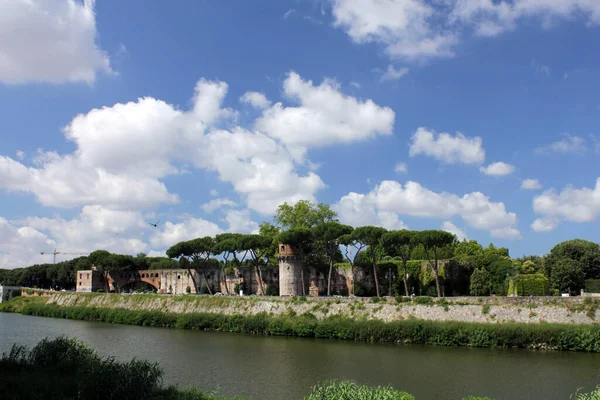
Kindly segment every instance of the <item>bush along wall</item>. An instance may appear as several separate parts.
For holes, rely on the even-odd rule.
[[[21,313],[28,315],[146,326],[247,333],[262,335],[308,337],[375,342],[408,343],[451,346],[494,347],[507,347],[595,352],[600,352],[600,325],[532,324],[505,323],[501,324],[487,324],[444,321],[401,320],[387,323],[379,320],[356,320],[344,317],[334,316],[319,320],[312,314],[274,316],[264,313],[251,316],[233,315],[229,316],[209,313],[176,314],[157,311],[137,311],[122,309],[106,309],[83,307],[61,307],[53,304],[49,305],[32,303],[25,306]]]
[[[545,296],[549,294],[549,279],[542,274],[531,274],[527,275],[519,275],[509,281],[508,291],[508,295],[529,296]]]
[[[600,293],[600,279],[590,279],[585,281],[585,292],[592,293]]]

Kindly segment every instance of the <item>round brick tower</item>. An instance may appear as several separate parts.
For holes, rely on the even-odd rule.
[[[279,279],[279,290],[280,296],[298,296],[303,295],[303,290],[302,273],[304,266],[304,260],[296,251],[292,246],[280,243],[278,247]]]

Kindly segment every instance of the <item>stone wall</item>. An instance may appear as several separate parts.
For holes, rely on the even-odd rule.
[[[229,315],[237,314],[252,315],[265,312],[277,315],[293,313],[297,314],[310,313],[320,319],[329,316],[336,315],[359,319],[375,319],[388,322],[409,319],[489,323],[503,323],[512,322],[537,324],[541,323],[586,324],[600,323],[600,314],[596,315],[595,311],[599,304],[587,304],[580,299],[574,298],[558,299],[560,298],[541,299],[537,302],[528,298],[496,298],[496,303],[479,303],[477,298],[466,298],[472,300],[467,303],[443,303],[424,305],[412,303],[397,303],[393,298],[383,298],[377,304],[366,298],[310,298],[300,301],[296,298],[265,297],[183,296],[147,295],[143,296],[126,296],[110,294],[89,294],[62,293],[53,295],[48,303],[66,306],[100,307],[107,308],[122,308],[136,310],[156,310],[166,312],[185,313],[202,312]],[[553,304],[550,299],[558,301]]]
[[[21,287],[10,286],[6,286],[0,285],[0,303],[6,302],[7,301],[14,297],[19,295],[21,291]]]

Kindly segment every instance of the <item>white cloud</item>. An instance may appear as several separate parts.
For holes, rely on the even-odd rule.
[[[539,147],[535,149],[535,153],[539,154],[562,153],[583,153],[587,150],[586,141],[584,138],[565,133],[564,135],[564,139],[554,142],[546,146]]]
[[[381,72],[380,82],[390,81],[394,80],[398,80],[405,76],[409,72],[409,68],[402,68],[398,70],[392,65],[388,65],[388,66],[386,71]]]
[[[541,18],[543,25],[548,27],[560,19],[572,19],[580,16],[587,19],[589,24],[600,24],[600,3],[589,0],[516,0],[511,2],[505,1],[479,0],[457,0],[450,15],[450,21],[461,22],[473,26],[477,35],[484,36],[496,36],[506,31],[515,29],[519,20],[527,18]]]
[[[521,185],[521,189],[528,190],[534,190],[541,189],[542,187],[541,183],[536,179],[526,179],[522,181]]]
[[[52,83],[79,82],[93,83],[98,72],[111,73],[109,56],[95,44],[97,34],[93,0],[76,1],[72,0],[11,0],[3,2],[0,14],[0,53],[2,57],[0,64],[0,82],[11,84],[20,84],[28,82],[48,82]]]
[[[421,0],[332,0],[333,8],[334,25],[341,28],[357,43],[367,43],[374,42],[383,43],[389,56],[410,60],[417,60],[427,58],[450,57],[454,55],[452,48],[459,40],[456,35],[440,26],[435,26],[432,21],[438,17],[434,7]]]
[[[355,142],[381,135],[392,135],[395,113],[388,107],[382,107],[369,100],[362,101],[350,96],[344,95],[336,82],[326,78],[319,86],[314,86],[312,82],[304,80],[294,72],[290,72],[284,83],[284,93],[286,97],[299,103],[298,107],[285,107],[279,102],[264,111],[262,117],[256,121],[256,128],[271,137],[281,141],[297,160],[302,160],[308,147],[321,147],[334,144]]]
[[[485,167],[480,167],[480,172],[486,175],[497,176],[504,176],[512,174],[516,168],[512,165],[501,162],[494,162]]]
[[[207,236],[216,236],[214,235],[224,232],[220,227],[213,223],[203,219],[191,217],[179,223],[174,223],[167,220],[163,226],[163,230],[153,234],[150,238],[150,244],[156,248],[167,248],[181,241],[189,240],[195,238]]]
[[[394,181],[383,181],[366,195],[352,192],[342,197],[334,207],[339,214],[342,222],[356,226],[377,220],[379,213],[384,212],[393,212],[398,214],[419,217],[447,219],[458,215],[471,227],[478,229],[488,230],[495,236],[508,236],[508,228],[514,229],[513,236],[516,236],[517,215],[507,211],[504,203],[491,202],[490,198],[479,192],[467,193],[461,197],[447,192],[437,193],[424,188],[417,182],[409,181],[404,185]]]
[[[272,104],[263,93],[257,92],[247,92],[240,98],[240,102],[252,105],[255,108],[259,109],[263,109],[268,107]]]
[[[556,219],[552,218],[537,218],[531,225],[531,227],[534,231],[539,232],[548,232],[552,231],[556,229],[558,225],[558,221]]]
[[[17,159],[22,160],[25,158],[25,153],[23,151],[19,150],[16,153],[16,155]]]
[[[212,196],[216,196],[218,195],[218,191],[215,189],[211,189],[210,191],[210,195]]]
[[[520,231],[514,228],[510,227],[503,227],[505,228],[500,228],[491,230],[490,232],[492,237],[504,239],[510,239],[512,240],[517,239],[521,239],[522,237]]]
[[[355,43],[379,43],[383,45],[390,57],[413,61],[436,58],[446,58],[454,56],[453,48],[459,43],[460,39],[472,30],[475,35],[490,37],[497,36],[507,31],[515,29],[522,20],[541,20],[543,27],[550,27],[563,20],[584,20],[589,25],[600,24],[600,2],[592,0],[405,0],[331,0],[334,26],[341,28]]]
[[[455,164],[459,163],[466,164],[479,164],[485,161],[485,151],[482,145],[482,139],[478,137],[469,138],[458,132],[455,137],[448,133],[440,133],[439,135],[434,131],[420,126],[417,131],[413,134],[409,154],[412,157],[422,154],[429,156],[448,164]]]
[[[359,89],[361,87],[360,83],[355,81],[351,81],[350,84],[350,86],[355,87],[353,88]]]
[[[211,213],[216,210],[221,208],[230,207],[237,207],[238,205],[239,204],[227,198],[216,198],[218,199],[213,199],[207,203],[201,205],[201,208],[206,212]]]
[[[250,210],[227,210],[224,220],[228,226],[227,230],[230,232],[241,233],[250,233],[255,234],[259,233],[259,226],[256,222],[251,219]]]
[[[93,110],[75,117],[64,129],[65,137],[74,142],[77,148],[72,154],[61,155],[51,152],[40,152],[33,167],[0,155],[0,187],[9,190],[33,193],[41,204],[58,207],[73,207],[95,204],[116,209],[133,209],[148,208],[179,202],[178,196],[169,192],[162,179],[169,175],[179,173],[190,166],[215,171],[222,180],[232,184],[235,191],[243,195],[250,208],[265,214],[271,213],[284,201],[294,203],[301,199],[315,200],[315,192],[326,186],[314,170],[302,175],[297,172],[296,158],[290,152],[303,153],[308,146],[330,144],[364,139],[379,133],[388,134],[392,131],[394,115],[392,109],[378,107],[371,100],[361,101],[345,96],[329,80],[317,87],[292,72],[283,86],[286,94],[300,98],[301,107],[283,107],[279,103],[266,110],[260,121],[266,123],[268,136],[258,131],[252,132],[235,125],[236,111],[221,107],[229,87],[224,82],[200,80],[196,85],[191,110],[183,111],[158,99],[143,98],[136,101]],[[228,130],[215,129],[222,120],[232,127]]]
[[[397,163],[395,167],[395,172],[398,173],[406,173],[408,172],[407,165],[406,163],[400,163],[402,162],[398,163]]]
[[[533,209],[535,213],[543,217],[534,223],[533,229],[540,231],[548,231],[556,228],[561,221],[566,221],[578,223],[592,222],[600,216],[600,179],[598,177],[595,188],[588,188],[584,187],[580,189],[574,188],[569,186],[564,188],[560,193],[556,193],[553,189],[545,191],[540,195],[535,197],[533,201]]]
[[[28,265],[35,263],[44,263],[50,261],[39,253],[48,250],[52,251],[55,245],[54,241],[44,234],[33,228],[27,226],[19,227],[12,224],[4,218],[0,217],[0,269],[11,269]]]
[[[444,221],[441,227],[442,230],[449,232],[457,236],[458,241],[462,241],[467,238],[466,233],[450,221]]]

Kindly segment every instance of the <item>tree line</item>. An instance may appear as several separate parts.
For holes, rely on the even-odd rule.
[[[282,243],[291,245],[304,259],[306,268],[314,268],[328,277],[326,295],[332,295],[332,277],[337,268],[350,268],[354,283],[351,294],[382,296],[385,283],[389,295],[499,295],[505,295],[511,290],[516,294],[548,294],[552,292],[578,293],[588,281],[600,278],[600,245],[579,238],[558,244],[546,256],[527,256],[511,259],[508,249],[491,245],[484,247],[475,240],[458,241],[455,235],[441,230],[389,230],[375,226],[352,227],[340,223],[335,212],[326,204],[300,201],[294,205],[284,204],[279,206],[273,222],[263,222],[257,234],[226,233],[179,242],[166,251],[167,257],[148,257],[142,253],[135,256],[110,253],[104,250],[96,250],[88,256],[55,264],[45,264],[12,270],[0,270],[0,281],[6,284],[32,287],[73,289],[75,285],[75,271],[90,269],[93,264],[105,270],[179,269],[195,270],[206,282],[209,269],[220,268],[225,290],[230,293],[227,280],[237,269],[248,268],[252,270],[262,293],[266,293],[263,276],[264,268],[277,266],[277,244]],[[358,270],[372,271],[372,294],[357,279]],[[201,292],[194,274],[190,274],[197,293]],[[212,294],[211,286],[207,285],[208,292]]]

